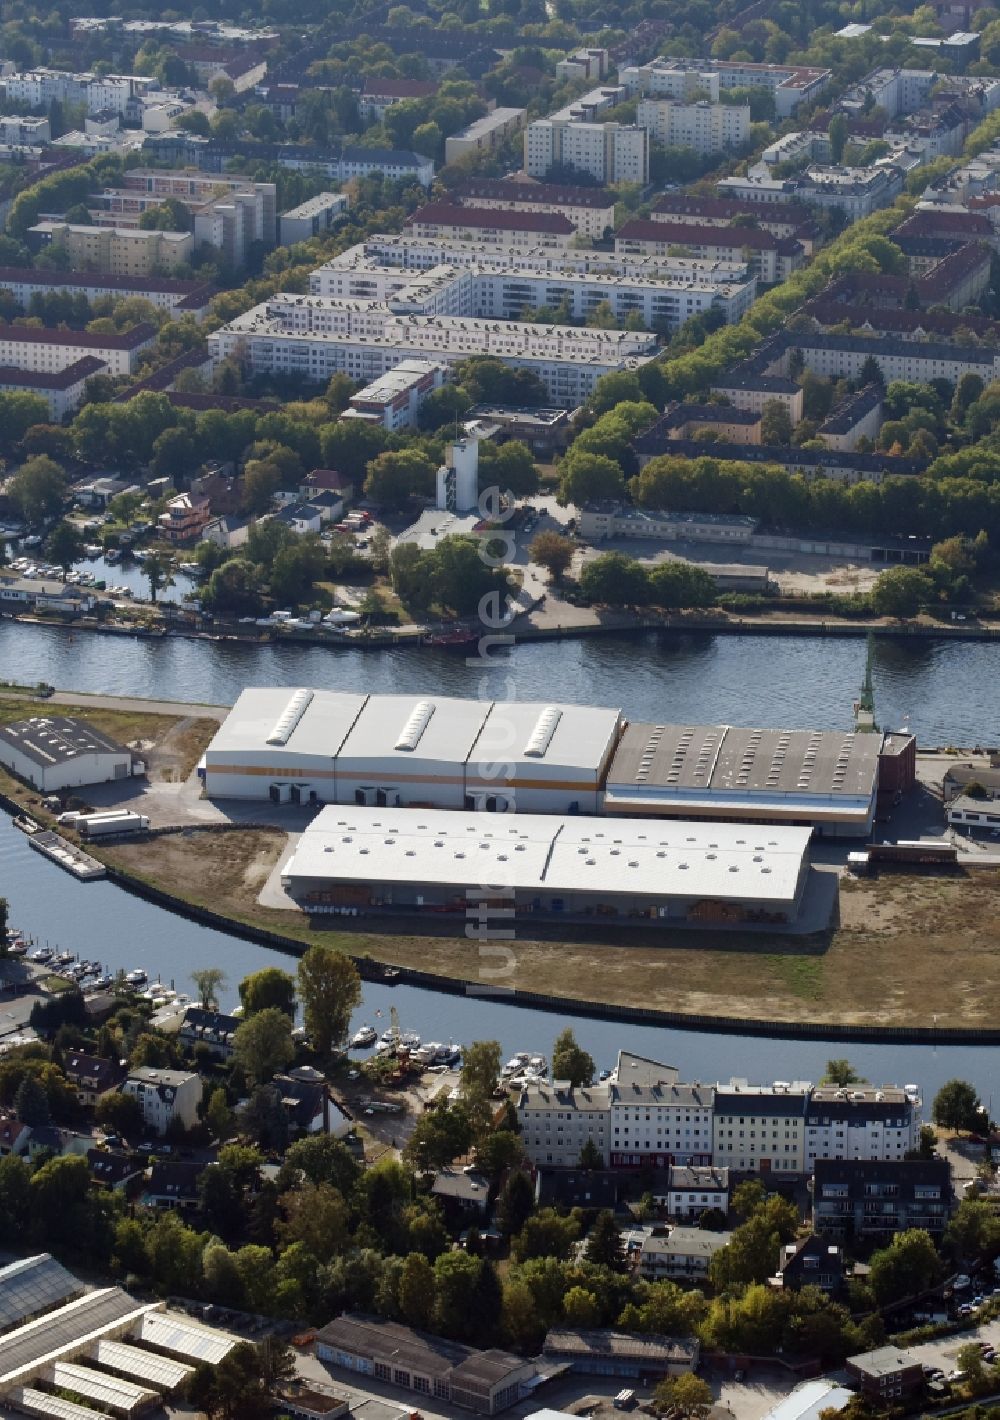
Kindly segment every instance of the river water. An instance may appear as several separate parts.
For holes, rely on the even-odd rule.
[[[853,702],[864,673],[865,642],[857,638],[684,635],[658,633],[522,644],[493,655],[487,665],[471,665],[457,652],[404,646],[377,651],[295,644],[250,645],[171,637],[153,640],[83,633],[0,621],[0,678],[48,682],[65,689],[231,704],[247,684],[305,685],[355,691],[393,691],[621,706],[631,719],[695,723],[712,722],[797,728],[849,728]],[[913,730],[923,745],[1000,744],[1000,645],[977,642],[876,640],[874,671],[876,707],[882,725]]]
[[[483,670],[453,653],[400,648],[375,652],[294,645],[258,647],[176,638],[155,641],[77,633],[0,621],[0,678],[51,682],[59,688],[217,703],[231,703],[246,684],[312,685],[349,690],[404,691],[620,705],[631,718],[828,728],[847,727],[864,667],[864,642],[852,639],[640,635],[520,645]],[[397,1005],[403,1024],[431,1040],[499,1038],[505,1055],[521,1049],[549,1052],[556,1032],[569,1022],[599,1066],[610,1066],[620,1045],[675,1064],[691,1080],[819,1078],[827,1057],[846,1054],[859,1070],[877,1082],[918,1082],[929,1097],[948,1077],[969,1077],[988,1098],[1000,1056],[995,1048],[880,1045],[774,1039],[633,1026],[526,1009],[497,1001],[366,983],[357,1024]],[[189,993],[194,968],[216,964],[227,973],[223,1005],[234,1005],[240,977],[268,962],[295,969],[291,958],[187,921],[103,882],[82,885],[30,849],[24,837],[0,815],[0,891],[11,903],[11,920],[37,938],[104,962],[110,969],[139,967]],[[1000,743],[1000,646],[984,643],[904,642],[877,641],[874,674],[877,711],[883,725],[908,725],[924,744]]]

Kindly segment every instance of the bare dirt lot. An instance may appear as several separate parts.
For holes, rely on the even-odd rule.
[[[535,990],[575,999],[646,1005],[667,1010],[772,1020],[938,1026],[989,1024],[992,1002],[1000,986],[1000,943],[995,926],[1000,870],[978,869],[947,876],[895,875],[842,883],[839,926],[832,932],[804,938],[774,937],[731,931],[639,930],[613,926],[592,928],[587,942],[514,938],[509,975],[496,976],[499,959],[463,937],[412,933],[403,922],[374,922],[361,931],[332,917],[314,928],[302,914],[256,906],[255,896],[285,846],[282,830],[237,830],[221,833],[197,829],[144,843],[125,843],[100,852],[106,860],[174,894],[309,944],[320,940],[353,953],[454,978]]]

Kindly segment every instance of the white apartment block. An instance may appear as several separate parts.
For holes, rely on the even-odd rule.
[[[290,245],[327,233],[347,211],[349,202],[348,194],[323,192],[282,214],[280,218],[280,240],[282,245]]]
[[[556,79],[560,81],[586,81],[601,80],[605,78],[609,69],[610,58],[608,50],[603,48],[583,48],[557,63],[555,71]]]
[[[701,101],[689,103],[668,98],[642,99],[637,108],[637,124],[650,132],[652,138],[664,146],[690,148],[700,154],[728,151],[739,147],[748,140],[750,127],[750,105],[731,105]]]
[[[817,1159],[880,1160],[901,1160],[919,1145],[921,1122],[921,1101],[916,1086],[876,1088],[867,1086],[821,1086],[811,1092],[805,1115],[805,1171],[811,1173]]]
[[[810,1087],[808,1082],[778,1082],[769,1086],[750,1086],[746,1080],[732,1080],[728,1086],[719,1086],[716,1092],[713,1125],[713,1162],[718,1166],[741,1172],[777,1173],[803,1173],[805,1165],[805,1116]]]
[[[214,290],[209,284],[151,277],[130,282],[128,278],[107,276],[96,273],[75,273],[51,271],[41,268],[0,267],[0,289],[10,291],[16,302],[27,312],[32,295],[58,291],[84,295],[90,303],[103,299],[121,300],[131,297],[138,297],[180,318],[185,313],[193,314],[197,320],[203,319]]]
[[[607,1162],[610,1115],[610,1088],[607,1082],[588,1087],[573,1088],[564,1084],[544,1082],[523,1087],[517,1102],[518,1122],[525,1151],[533,1163],[569,1167],[577,1166],[585,1143],[592,1143],[600,1152],[603,1160]]]
[[[0,80],[0,86],[7,103],[28,108],[46,108],[54,102],[85,105],[88,115],[110,110],[124,116],[129,104],[161,89],[155,78],[133,75],[108,75],[98,77],[91,73],[72,73],[43,67],[35,70],[11,74]]]
[[[684,100],[703,96],[716,103],[722,89],[765,88],[774,95],[776,116],[780,120],[790,117],[802,103],[813,101],[829,83],[832,71],[798,66],[764,64],[731,60],[658,58],[645,65],[624,68],[619,75],[620,82],[631,95],[661,96]]]
[[[544,383],[552,405],[574,408],[588,397],[600,376],[615,371],[637,369],[655,354],[654,336],[620,330],[599,330],[464,317],[399,313],[388,304],[363,300],[335,300],[323,297],[281,294],[243,314],[209,337],[209,354],[214,363],[231,356],[255,374],[285,373],[313,383],[325,383],[335,373],[344,372],[357,381],[370,382],[407,359],[435,360],[450,366],[474,355],[490,355],[516,368],[531,369]]]
[[[525,1150],[535,1165],[576,1166],[585,1142],[594,1144],[610,1168],[670,1168],[670,1191],[662,1198],[676,1215],[697,1216],[708,1207],[727,1207],[730,1172],[784,1175],[810,1174],[818,1158],[895,1160],[919,1143],[921,1101],[916,1087],[815,1087],[804,1081],[754,1085],[736,1078],[727,1085],[679,1084],[676,1069],[621,1052],[616,1072],[603,1083],[575,1091],[566,1083],[525,1085],[514,1101]]]
[[[252,239],[270,247],[276,243],[276,184],[271,182],[254,182],[244,176],[221,173],[206,173],[194,168],[161,170],[136,168],[125,173],[125,189],[164,201],[168,197],[176,198],[193,210],[202,205],[233,201],[237,197],[245,201],[250,194],[257,200],[251,204],[253,216]]]
[[[486,210],[545,213],[565,217],[573,226],[576,234],[595,240],[601,240],[607,231],[614,227],[614,196],[595,188],[565,186],[550,184],[482,179],[472,179],[450,192],[450,199],[460,205]]]
[[[598,253],[576,252],[555,256],[549,251],[525,256],[518,250],[488,256],[472,245],[403,236],[375,237],[338,256],[310,275],[311,293],[333,299],[386,302],[397,313],[515,319],[525,310],[566,305],[573,319],[584,319],[606,302],[616,319],[624,322],[633,310],[641,315],[646,326],[676,328],[692,315],[713,308],[721,310],[728,324],[740,319],[755,299],[756,282],[747,261],[705,260],[667,256],[627,258]]]
[[[4,324],[0,328],[0,366],[49,374],[62,371],[89,357],[102,361],[113,376],[134,374],[140,353],[156,341],[156,329],[151,325],[137,325],[129,331],[112,335]]]
[[[846,92],[837,107],[847,114],[865,113],[870,105],[880,109],[891,118],[913,113],[923,107],[940,76],[933,70],[924,71],[899,68],[878,68]]]
[[[0,115],[0,143],[17,146],[38,146],[47,144],[51,139],[50,120],[46,117],[39,117],[16,115]]]
[[[638,125],[599,121],[599,115],[627,99],[628,93],[619,85],[594,89],[560,110],[527,126],[524,138],[524,170],[531,177],[544,178],[554,165],[561,165],[588,174],[601,185],[624,182],[645,184],[649,177],[649,139],[647,131]]]
[[[190,232],[146,231],[115,226],[103,227],[44,220],[27,230],[28,245],[37,250],[49,246],[66,249],[74,271],[96,271],[122,277],[150,276],[155,270],[171,270],[187,262],[193,251],[193,238]]]
[[[619,73],[619,81],[631,96],[641,95],[667,98],[682,102],[692,102],[704,97],[711,102],[719,102],[720,77],[711,60],[661,58],[644,65],[623,67]]]
[[[122,1092],[138,1100],[146,1127],[161,1136],[176,1119],[186,1129],[192,1128],[197,1121],[197,1108],[202,1096],[202,1078],[195,1073],[147,1067],[132,1070],[122,1087]]]
[[[375,381],[353,395],[342,417],[359,419],[378,424],[391,432],[416,425],[419,408],[425,398],[444,383],[448,372],[445,366],[428,361],[408,360],[402,362]]]
[[[526,112],[525,108],[497,107],[485,115],[475,120],[457,133],[447,137],[445,147],[445,162],[451,163],[471,154],[491,151],[502,145],[507,139],[524,127]]]

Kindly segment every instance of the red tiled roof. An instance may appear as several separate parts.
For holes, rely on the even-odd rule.
[[[738,251],[746,248],[763,251],[793,251],[800,247],[794,238],[780,238],[759,228],[741,227],[726,228],[715,226],[632,219],[615,234],[621,239],[684,245],[701,245]]]
[[[527,212],[481,209],[441,203],[431,203],[418,210],[407,221],[407,225],[427,224],[445,226],[535,232],[570,236],[576,230],[568,218],[556,213]]]
[[[86,356],[60,371],[56,372],[30,371],[15,367],[0,366],[0,385],[13,385],[27,389],[64,390],[106,368],[105,362],[93,356]]]
[[[17,341],[34,344],[66,345],[97,349],[130,350],[136,349],[154,338],[157,333],[156,327],[148,323],[141,323],[124,332],[109,335],[80,331],[50,329],[4,323],[0,323],[0,340]]]
[[[605,188],[487,179],[471,179],[458,184],[452,191],[453,195],[465,198],[515,201],[520,202],[598,208],[613,207],[615,196]]]
[[[90,287],[101,287],[109,290],[148,291],[160,294],[173,294],[189,296],[203,296],[206,300],[216,293],[210,283],[151,276],[127,276],[96,272],[70,272],[33,268],[0,266],[0,288],[12,283],[28,283],[42,286],[75,288]]]

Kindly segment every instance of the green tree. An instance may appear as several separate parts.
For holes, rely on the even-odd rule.
[[[637,560],[619,552],[609,552],[592,558],[585,562],[579,577],[581,591],[593,602],[616,606],[635,606],[645,604],[649,598],[649,584],[646,569]]]
[[[191,979],[195,986],[200,1006],[206,1010],[219,1010],[219,993],[224,986],[226,980],[224,972],[217,968],[200,968],[191,973]]]
[[[346,1040],[351,1017],[361,1000],[361,985],[357,970],[348,957],[328,946],[314,944],[300,960],[298,971],[298,990],[302,1004],[305,1029],[312,1047],[322,1059],[328,1059],[334,1048],[343,1046]]]
[[[497,1203],[497,1218],[499,1229],[508,1236],[520,1232],[534,1208],[534,1193],[529,1178],[520,1170],[516,1170],[509,1175],[500,1193]]]
[[[1000,1253],[1000,1222],[991,1203],[980,1199],[965,1198],[958,1206],[945,1231],[944,1244],[954,1258],[969,1261],[993,1261]]]
[[[277,1223],[276,1231],[284,1247],[300,1242],[315,1256],[326,1260],[344,1249],[350,1237],[350,1217],[347,1205],[339,1191],[330,1184],[305,1181],[279,1199],[284,1218]]]
[[[219,1086],[211,1092],[206,1110],[205,1119],[214,1138],[219,1141],[227,1139],[232,1131],[234,1120],[232,1111],[229,1106],[225,1089]]]
[[[885,1306],[901,1300],[919,1295],[930,1288],[938,1279],[941,1273],[941,1263],[931,1238],[927,1232],[917,1229],[909,1229],[894,1236],[890,1246],[872,1254],[870,1261],[869,1285],[878,1305]]]
[[[419,1171],[425,1172],[442,1168],[459,1155],[467,1152],[472,1142],[472,1129],[469,1115],[463,1107],[444,1104],[424,1111],[417,1120],[405,1147],[404,1156]]]
[[[172,585],[173,581],[170,564],[167,558],[155,552],[149,552],[143,564],[143,570],[149,585],[151,601],[155,604],[157,599],[158,592],[166,586]]]
[[[575,1328],[594,1328],[600,1324],[600,1308],[596,1297],[593,1292],[582,1286],[574,1286],[567,1291],[563,1300],[563,1318],[567,1326]]]
[[[46,553],[51,561],[68,571],[82,558],[84,551],[84,540],[79,528],[65,520],[61,520],[50,534],[46,544]]]
[[[292,1021],[284,1011],[277,1007],[267,1007],[245,1020],[238,1026],[233,1038],[233,1059],[243,1071],[247,1080],[254,1084],[266,1084],[276,1074],[288,1067],[294,1059],[295,1047],[292,1038]]]
[[[98,1125],[126,1140],[135,1141],[141,1137],[143,1130],[143,1115],[141,1106],[134,1096],[116,1091],[109,1091],[100,1098],[95,1107],[95,1120]]]
[[[975,1132],[984,1127],[984,1117],[980,1112],[980,1099],[973,1085],[965,1081],[954,1079],[943,1085],[934,1098],[932,1116],[935,1124],[961,1132]]]
[[[512,1255],[517,1262],[524,1262],[534,1258],[556,1258],[560,1260],[567,1260],[580,1233],[580,1219],[574,1215],[563,1216],[548,1207],[527,1218],[520,1232],[512,1239],[511,1248]]]
[[[572,563],[575,548],[569,538],[552,530],[544,530],[535,535],[529,547],[530,559],[547,570],[552,581],[556,583],[560,582]]]
[[[573,1087],[592,1084],[595,1072],[595,1066],[592,1056],[578,1045],[572,1027],[566,1027],[559,1035],[554,1044],[552,1056],[552,1071],[554,1079],[568,1080]]]
[[[277,967],[266,967],[244,978],[238,987],[245,1020],[267,1008],[276,1008],[294,1019],[296,1004],[295,980],[290,974]]]
[[[858,1075],[848,1059],[844,1058],[832,1058],[827,1061],[824,1075],[821,1083],[825,1085],[834,1085],[845,1087],[860,1082],[862,1077]]]
[[[404,508],[414,496],[423,499],[433,496],[436,467],[434,462],[418,449],[413,448],[394,452],[381,453],[370,463],[364,484],[365,495],[374,502],[392,508]]]
[[[625,481],[621,466],[611,458],[602,454],[583,451],[567,455],[563,462],[559,488],[560,502],[580,507],[589,502],[610,499],[622,499],[625,491]]]
[[[846,116],[841,113],[835,113],[831,119],[828,128],[828,137],[830,145],[831,162],[837,166],[841,163],[848,136],[848,124]]]
[[[30,1127],[47,1126],[51,1121],[51,1114],[48,1096],[43,1085],[36,1075],[26,1074],[17,1089],[14,1099],[14,1109],[19,1119]]]
[[[50,458],[44,455],[38,455],[25,461],[9,481],[7,491],[9,499],[25,522],[31,525],[39,523],[61,511],[66,497],[67,483],[63,470]]]
[[[587,1238],[587,1260],[596,1265],[610,1268],[616,1272],[624,1269],[624,1249],[621,1233],[611,1210],[602,1210],[598,1215]]]
[[[434,1269],[428,1259],[421,1253],[410,1253],[404,1261],[399,1288],[399,1304],[403,1319],[408,1325],[425,1330],[433,1325],[436,1308],[436,1281]]]
[[[254,564],[245,558],[230,558],[212,572],[202,592],[202,602],[211,609],[227,615],[249,614],[259,611],[262,604],[260,571]]]
[[[712,1408],[713,1396],[710,1385],[702,1378],[691,1373],[687,1373],[665,1379],[658,1384],[654,1392],[654,1406],[659,1411],[677,1414],[689,1420],[702,1420]]]
[[[460,1087],[463,1102],[474,1122],[484,1123],[490,1118],[492,1110],[492,1097],[500,1078],[501,1064],[501,1050],[499,1042],[492,1040],[475,1042],[463,1048]]]
[[[579,1161],[579,1168],[590,1171],[603,1168],[604,1162],[602,1152],[593,1139],[587,1138],[582,1146]]]
[[[762,409],[760,435],[762,445],[770,446],[784,446],[790,444],[793,428],[788,406],[781,400],[773,399],[765,402]]]
[[[282,1174],[289,1172],[290,1176],[301,1176],[315,1184],[325,1183],[333,1185],[346,1197],[350,1196],[360,1174],[358,1165],[350,1151],[342,1141],[330,1135],[318,1134],[296,1141],[287,1151]]]
[[[897,566],[889,569],[879,574],[871,590],[872,605],[877,614],[901,619],[915,616],[923,605],[931,598],[933,590],[932,583],[926,574],[912,567]]]

